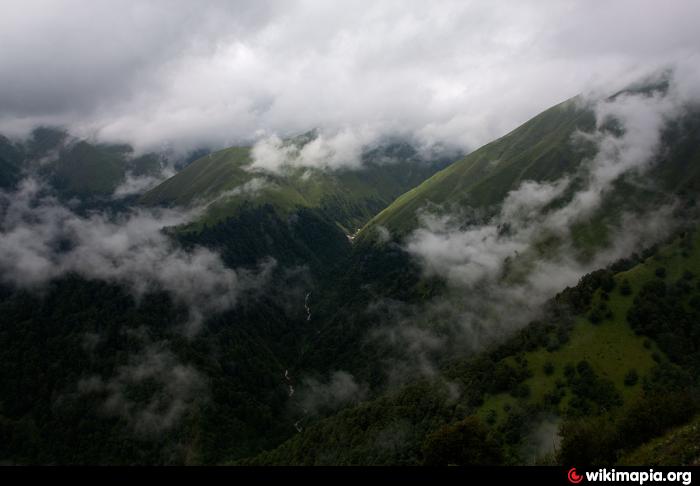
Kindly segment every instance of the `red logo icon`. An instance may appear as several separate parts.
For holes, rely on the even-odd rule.
[[[577,484],[581,482],[583,480],[583,476],[578,474],[577,474],[575,466],[574,468],[571,468],[568,472],[568,478],[569,482],[573,484]]]

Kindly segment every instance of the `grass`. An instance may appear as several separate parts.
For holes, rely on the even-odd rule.
[[[700,415],[689,423],[671,430],[662,436],[654,439],[634,450],[630,451],[622,456],[618,462],[622,465],[630,466],[639,465],[651,466],[668,465],[678,466],[683,465],[691,465],[696,466],[700,465]]]
[[[530,396],[519,404],[529,404],[544,405],[544,395],[555,388],[556,380],[564,380],[564,369],[567,364],[575,365],[582,360],[588,361],[598,376],[610,379],[621,393],[626,404],[640,393],[640,382],[633,386],[624,386],[624,375],[631,369],[635,369],[640,377],[645,376],[655,364],[652,355],[657,349],[653,344],[648,350],[644,345],[644,338],[635,335],[626,323],[607,321],[594,326],[583,317],[578,318],[569,340],[565,345],[553,352],[541,349],[523,354],[533,375],[524,382],[530,388]],[[507,403],[512,407],[518,404],[518,400],[506,393],[487,396],[478,413],[485,419],[490,410],[494,410],[499,421],[504,418],[503,408]],[[552,363],[555,371],[549,376],[543,371],[546,362]],[[560,404],[560,410],[564,409],[570,397],[569,391]]]
[[[700,232],[695,232],[693,239],[693,252],[684,252],[679,239],[659,249],[657,253],[629,270],[615,275],[616,286],[610,294],[607,303],[613,316],[594,325],[585,315],[577,316],[568,342],[555,351],[540,348],[523,354],[532,376],[523,382],[530,388],[530,395],[524,399],[517,399],[506,393],[488,395],[477,412],[484,420],[495,411],[498,424],[505,418],[504,405],[543,405],[546,392],[554,389],[556,381],[564,379],[564,366],[584,360],[589,362],[597,375],[611,380],[621,395],[625,404],[631,403],[640,393],[642,378],[648,374],[655,364],[653,353],[664,359],[663,354],[653,341],[635,334],[627,323],[626,316],[636,294],[646,282],[658,278],[655,273],[662,266],[666,271],[665,280],[670,283],[679,280],[687,270],[700,276]],[[638,383],[630,387],[624,384],[625,375],[633,368],[639,375]],[[620,288],[623,280],[628,280],[631,290],[631,295],[622,295]],[[603,300],[600,288],[593,297],[591,308],[596,306]],[[554,372],[549,376],[543,371],[546,362],[554,364]],[[558,407],[561,413],[564,409],[571,395],[569,391]]]
[[[543,112],[505,136],[480,148],[436,174],[414,189],[404,194],[376,216],[362,230],[369,235],[369,228],[375,225],[385,226],[394,233],[403,234],[415,226],[416,212],[428,202],[445,205],[469,205],[473,207],[487,207],[501,202],[507,193],[524,180],[553,180],[574,169],[588,152],[573,147],[569,142],[575,130],[593,128],[593,112],[580,108],[574,100],[568,100]]]
[[[52,165],[55,183],[64,190],[74,194],[111,194],[118,185],[123,181],[127,166],[126,150],[123,146],[93,145],[86,142],[79,142],[74,146],[61,153],[59,158]]]

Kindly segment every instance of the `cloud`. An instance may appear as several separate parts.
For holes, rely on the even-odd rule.
[[[281,1],[198,2],[196,6],[187,1],[77,1],[19,0],[4,2],[0,28],[0,114],[0,132],[19,133],[38,123],[63,124],[80,135],[93,134],[102,139],[128,141],[142,151],[169,141],[178,151],[201,146],[220,147],[275,134],[281,137],[319,127],[338,135],[309,148],[303,159],[312,164],[326,157],[352,161],[356,134],[369,125],[373,133],[411,134],[427,145],[442,143],[471,149],[507,132],[544,108],[583,91],[612,84],[622,86],[642,73],[671,64],[697,64],[700,34],[693,21],[700,13],[700,6],[694,2],[674,2],[661,8],[656,2],[627,0],[597,6],[585,1],[561,2],[522,1],[516,5],[479,2],[445,1],[437,8],[420,1],[353,2]]]
[[[175,174],[175,171],[170,167],[165,167],[156,175],[135,175],[131,172],[127,172],[123,181],[120,185],[116,187],[113,193],[113,197],[117,199],[139,194],[142,194],[155,187],[162,182]]]
[[[259,171],[277,172],[297,168],[334,169],[349,168],[359,168],[362,164],[362,157],[364,149],[377,141],[379,135],[366,128],[359,130],[343,129],[329,134],[326,130],[316,134],[313,139],[303,144],[297,144],[281,140],[278,136],[274,135],[261,139],[253,146],[252,153],[253,162],[249,166],[250,170]]]
[[[206,401],[207,393],[207,383],[203,375],[190,365],[182,364],[163,342],[149,345],[139,352],[131,355],[128,363],[118,368],[113,376],[105,379],[98,375],[94,375],[81,379],[77,385],[77,391],[81,394],[96,394],[104,396],[100,411],[104,414],[123,418],[137,434],[145,436],[157,435],[175,426],[194,405]],[[140,388],[148,391],[144,397],[143,391],[136,395],[133,390]]]
[[[354,377],[350,373],[341,370],[331,373],[327,381],[322,381],[313,377],[307,377],[303,380],[298,393],[300,406],[305,412],[314,414],[324,410],[333,410],[364,400],[367,396],[369,388],[366,384],[357,383]]]
[[[235,305],[241,293],[260,287],[266,282],[275,264],[274,260],[265,261],[257,271],[229,269],[225,266],[218,254],[200,246],[185,251],[162,231],[166,228],[185,223],[196,213],[165,210],[134,210],[125,214],[114,215],[92,213],[82,217],[43,192],[41,184],[33,179],[24,179],[16,192],[0,192],[0,278],[6,282],[28,288],[38,288],[48,281],[70,272],[78,273],[84,277],[117,282],[127,285],[137,297],[154,290],[164,290],[170,293],[177,302],[187,306],[189,313],[186,333],[196,333],[207,315],[225,310]]]
[[[528,464],[537,464],[538,460],[554,457],[561,444],[561,437],[559,434],[561,419],[556,416],[547,414],[533,423],[528,424],[528,431],[524,438],[520,447],[520,454]]]
[[[256,197],[263,190],[269,188],[274,187],[273,183],[261,177],[254,177],[246,182],[229,190],[223,192],[217,196],[217,199],[221,199],[230,197],[243,196],[250,198]]]

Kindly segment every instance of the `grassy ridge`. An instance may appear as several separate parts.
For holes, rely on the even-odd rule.
[[[425,161],[418,158],[416,152],[405,144],[392,144],[365,153],[363,167],[359,169],[320,170],[301,167],[287,169],[279,173],[249,170],[252,161],[250,147],[233,147],[207,155],[195,161],[182,171],[147,193],[140,199],[144,205],[192,205],[203,204],[207,206],[204,216],[188,229],[195,231],[221,223],[229,218],[238,216],[243,207],[271,205],[283,217],[303,208],[316,210],[347,233],[352,233],[400,194],[421,182],[446,164],[445,160]],[[387,156],[394,158],[392,162],[385,162]]]
[[[358,239],[370,241],[375,226],[384,226],[399,238],[417,227],[417,211],[432,204],[441,206],[448,210],[469,208],[491,212],[501,204],[508,192],[515,189],[523,182],[529,180],[544,182],[575,174],[584,160],[595,154],[596,146],[592,143],[572,140],[577,131],[590,132],[595,126],[595,114],[575,97],[545,111],[506,135],[482,147],[437,173],[420,185],[402,195],[370,221],[359,234]],[[620,226],[616,218],[624,211],[643,211],[668,201],[669,194],[696,194],[700,189],[700,109],[696,106],[689,106],[680,117],[668,123],[662,134],[662,148],[657,155],[657,161],[641,182],[632,176],[616,181],[612,191],[604,195],[602,206],[589,220],[579,223],[572,229],[574,242],[585,246],[587,242],[594,245],[605,239],[609,227]]]
[[[380,225],[400,234],[410,230],[415,224],[416,212],[427,203],[466,205],[474,207],[483,207],[500,203],[509,191],[525,180],[554,180],[577,167],[581,160],[591,153],[590,147],[575,147],[569,141],[576,130],[590,130],[596,125],[592,111],[583,108],[575,98],[550,108],[503,137],[484,146],[439,172],[419,186],[403,195],[374,218],[367,226]]]

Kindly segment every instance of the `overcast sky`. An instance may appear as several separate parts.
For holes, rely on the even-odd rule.
[[[63,124],[79,134],[129,142],[142,149],[158,148],[164,142],[182,149],[204,146],[219,147],[274,134],[286,135],[317,127],[323,130],[378,134],[407,133],[427,142],[443,142],[471,149],[503,134],[547,107],[587,89],[617,85],[670,63],[698,63],[700,1],[512,1],[504,2],[348,1],[255,1],[3,0],[0,18],[0,132],[16,136],[38,124]]]

